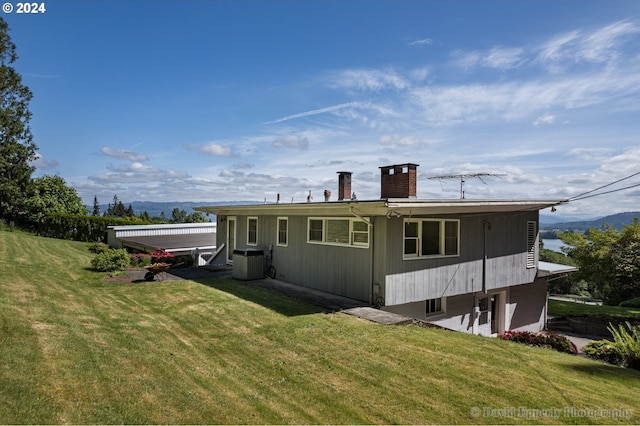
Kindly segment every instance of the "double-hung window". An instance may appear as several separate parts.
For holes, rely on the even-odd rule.
[[[406,259],[428,257],[455,256],[459,255],[459,241],[460,237],[459,226],[459,220],[429,219],[406,219],[404,222],[404,246],[403,257]]]
[[[258,237],[258,217],[247,217],[247,245],[257,245]]]
[[[348,218],[309,218],[308,223],[308,242],[318,244],[340,245],[360,247],[368,247],[369,243],[369,224],[360,220]]]
[[[277,246],[288,246],[288,217],[277,217]]]

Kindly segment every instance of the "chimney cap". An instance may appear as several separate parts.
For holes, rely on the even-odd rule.
[[[352,174],[352,172],[348,171],[339,171],[335,173],[342,174]]]
[[[418,167],[419,165],[420,164],[412,163],[403,163],[401,164],[397,164],[386,166],[381,166],[378,168],[382,169],[386,169],[395,167],[410,166]]]

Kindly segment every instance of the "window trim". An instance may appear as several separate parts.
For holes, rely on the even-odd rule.
[[[361,219],[349,217],[307,217],[307,243],[310,244],[327,245],[343,247],[365,248],[369,248],[371,232],[370,225]],[[332,242],[326,241],[327,231],[327,221],[348,221],[349,225],[348,234],[348,243]],[[321,229],[319,230],[321,234],[321,240],[315,239],[311,239],[311,221],[321,221]],[[364,223],[366,226],[366,231],[354,230],[354,223]],[[367,243],[357,242],[355,236],[357,234],[361,236],[366,233]]]
[[[258,217],[256,216],[248,216],[247,219],[247,226],[246,241],[248,246],[258,246],[259,224]],[[254,242],[250,241],[251,231],[251,224],[250,226],[252,220],[255,220],[255,240]]]
[[[277,246],[286,247],[288,246],[289,236],[289,230],[288,217],[277,217],[276,220],[276,244]],[[281,237],[281,233],[280,224],[283,220],[286,224],[286,228],[284,231],[285,241],[286,242],[282,243],[280,237]]]
[[[403,220],[402,256],[404,260],[414,260],[453,257],[460,257],[460,219],[430,218],[407,218]],[[424,222],[439,222],[439,253],[426,255],[422,255],[422,235]],[[454,254],[446,254],[447,242],[447,238],[451,238],[446,235],[446,223],[456,223],[456,249]],[[416,236],[406,237],[406,227],[408,223],[417,223]],[[406,254],[406,245],[407,239],[414,240],[416,253]]]

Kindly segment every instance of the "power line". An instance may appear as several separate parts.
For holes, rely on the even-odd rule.
[[[569,198],[570,201],[575,201],[579,199],[588,198],[599,195],[602,195],[618,191],[619,190],[614,190],[590,196],[591,197],[585,197],[585,195],[590,194],[599,190],[610,186],[638,175],[640,175],[640,171],[623,178],[610,183],[589,191],[583,193],[573,197]],[[634,185],[629,187],[618,189],[621,190],[632,188],[639,185]]]
[[[640,187],[640,183],[639,183],[625,187],[612,190],[600,193],[590,195],[582,196],[575,197],[570,199],[569,201],[574,202],[572,201],[577,201],[598,196],[612,193],[616,192],[637,187]],[[585,192],[586,195],[594,191],[590,191],[586,193]],[[612,185],[610,184],[603,187],[609,186]]]

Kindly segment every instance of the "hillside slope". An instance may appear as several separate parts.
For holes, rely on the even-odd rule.
[[[541,230],[549,230],[568,231],[572,230],[579,231],[585,231],[591,228],[600,228],[605,224],[621,229],[626,225],[633,223],[634,219],[638,218],[640,221],[640,212],[636,211],[634,212],[627,212],[610,215],[597,219],[581,221],[573,221],[550,223],[541,223],[540,226]]]
[[[541,348],[531,348],[510,342],[419,326],[384,326],[339,313],[331,313],[248,283],[231,280],[178,281],[113,284],[88,268],[91,255],[84,244],[0,231],[0,402],[0,422],[50,424],[68,423],[205,424],[306,424],[551,423],[640,423],[640,373]]]

